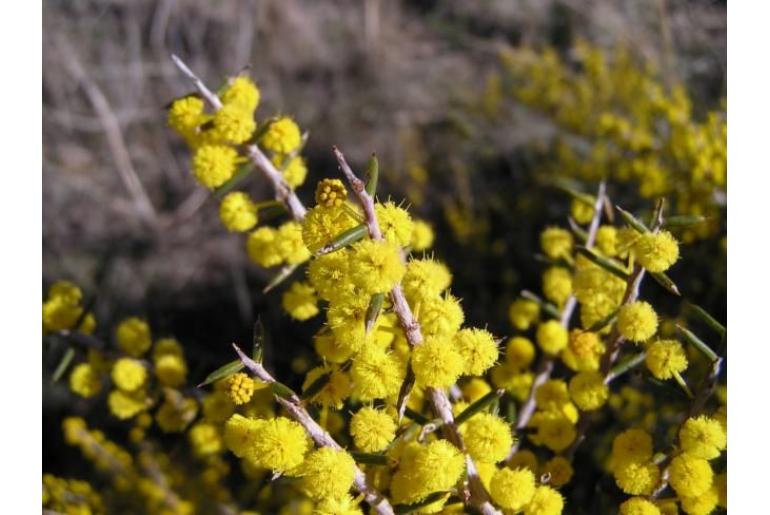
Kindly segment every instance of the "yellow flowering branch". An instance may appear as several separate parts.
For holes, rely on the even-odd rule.
[[[285,396],[274,394],[275,400],[289,413],[291,417],[299,423],[318,446],[323,447],[329,447],[335,450],[344,450],[333,438],[330,434],[319,425],[307,411],[303,405],[301,399],[293,392],[287,392]],[[364,473],[356,464],[354,484],[357,490],[364,495],[365,500],[381,515],[393,515],[394,511],[388,500],[373,487],[368,484]],[[264,382],[275,386],[277,382],[273,377],[262,365],[245,354],[234,342],[233,347],[242,363],[257,377]]]
[[[447,439],[465,454],[466,470],[468,481],[468,489],[466,502],[472,504],[485,515],[498,515],[502,513],[490,503],[489,496],[482,483],[473,459],[466,452],[465,446],[454,419],[451,403],[443,389],[429,388],[427,392],[434,410],[441,420]],[[367,190],[365,183],[357,177],[338,148],[333,148],[340,168],[348,181],[364,212],[366,225],[372,240],[382,240],[383,238],[375,212],[373,195]],[[423,338],[419,323],[416,319],[406,299],[399,281],[391,290],[390,296],[395,312],[404,331],[408,344],[413,347],[422,344]],[[403,405],[405,405],[408,394],[402,387]],[[403,385],[408,385],[410,381],[408,377]]]
[[[276,200],[284,204],[293,218],[297,221],[302,221],[307,211],[305,207],[294,191],[288,184],[281,173],[255,142],[245,145],[246,154],[257,169],[271,182],[275,195]],[[199,77],[177,56],[172,53],[171,57],[174,63],[184,75],[188,77],[199,92],[215,110],[221,109],[223,105],[217,94],[208,89]]]

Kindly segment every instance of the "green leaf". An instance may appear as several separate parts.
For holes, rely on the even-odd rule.
[[[682,296],[678,288],[674,282],[664,273],[660,272],[656,272],[654,273],[650,273],[650,276],[659,284],[663,287],[669,292],[678,296]]]
[[[618,309],[613,310],[609,315],[602,319],[596,322],[588,328],[588,331],[593,332],[598,332],[608,325],[614,322],[615,318],[616,318],[620,308],[616,308]]]
[[[685,393],[689,399],[693,399],[693,394],[689,387],[686,383],[683,377],[676,371],[673,375],[675,380]]]
[[[687,307],[692,310],[694,314],[715,331],[723,337],[726,333],[726,327],[715,319],[715,318],[698,305],[691,303],[687,303]]]
[[[393,506],[394,513],[399,514],[407,514],[429,505],[449,495],[449,492],[433,492],[420,501],[412,504],[397,504]]]
[[[367,167],[366,183],[365,188],[366,192],[371,196],[374,197],[376,191],[378,180],[378,160],[375,153],[373,153],[369,160]]]
[[[208,375],[203,382],[198,385],[198,387],[202,387],[228,377],[240,371],[244,368],[244,364],[239,360],[234,360],[234,361],[227,363]]]
[[[302,400],[310,400],[322,390],[329,382],[331,378],[332,374],[331,372],[326,372],[313,381],[308,387],[307,389],[302,392],[301,397]]]
[[[667,217],[664,222],[664,228],[686,228],[706,222],[708,218],[701,215],[678,215],[676,216]]]
[[[262,293],[267,293],[272,290],[278,286],[291,276],[292,274],[299,266],[297,263],[292,265],[287,265],[281,268],[279,271],[263,289]]]
[[[559,319],[561,318],[561,313],[558,308],[554,305],[545,301],[537,295],[527,290],[523,290],[520,296],[526,299],[537,303],[541,309],[553,317]]]
[[[579,225],[572,217],[568,217],[568,221],[570,228],[577,238],[579,240],[583,243],[587,242],[588,238],[588,233],[582,228]]]
[[[336,236],[333,241],[317,251],[316,254],[318,256],[333,252],[350,245],[364,238],[368,233],[368,227],[362,223]]]
[[[592,262],[610,273],[624,280],[628,280],[628,274],[623,268],[614,261],[599,255],[591,249],[581,246],[577,247],[578,252],[587,258]]]
[[[251,172],[253,169],[251,162],[241,166],[232,177],[223,184],[214,190],[213,194],[216,199],[221,199],[228,193],[241,183]]]
[[[466,408],[460,415],[455,418],[455,422],[458,426],[470,419],[471,417],[487,408],[500,398],[504,392],[504,390],[498,390],[489,392]]]
[[[52,382],[58,382],[67,370],[72,362],[75,356],[75,352],[74,348],[70,347],[64,353],[55,370],[52,377]]]
[[[678,324],[677,323],[676,328],[688,342],[694,346],[712,362],[716,361],[718,358],[717,354],[703,341],[688,329]]]
[[[380,313],[384,303],[385,295],[384,293],[378,293],[373,295],[372,296],[368,308],[367,308],[365,329],[367,334],[371,331]]]
[[[640,352],[621,361],[612,368],[609,373],[607,378],[607,382],[611,381],[624,374],[644,362],[646,357],[646,352]]]
[[[295,392],[285,384],[276,381],[271,384],[272,392],[277,396],[290,401],[297,397]]]
[[[642,234],[649,233],[650,231],[645,224],[629,212],[623,209],[616,205],[616,209],[620,214],[624,221],[638,232]]]
[[[370,453],[356,452],[349,452],[356,462],[365,464],[376,465],[388,465],[389,461],[388,457],[384,454],[378,453]]]

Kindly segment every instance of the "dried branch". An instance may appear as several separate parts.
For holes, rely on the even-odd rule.
[[[305,430],[318,446],[339,450],[343,449],[331,436],[328,432],[321,427],[306,410],[298,396],[294,394],[287,397],[274,395],[276,400],[290,415],[296,421],[303,426]],[[364,472],[356,465],[354,483],[357,490],[364,495],[366,502],[381,515],[393,515],[394,511],[388,500],[373,487],[368,484]],[[276,380],[265,369],[262,364],[254,360],[244,353],[234,342],[233,346],[244,366],[265,383],[275,384]]]
[[[355,174],[338,148],[334,146],[333,150],[341,169],[358,199],[364,212],[365,222],[372,240],[379,240],[383,239],[375,211],[375,202],[373,196],[366,191],[365,184]],[[390,292],[394,312],[396,313],[409,345],[413,347],[422,344],[423,338],[419,323],[416,319],[404,295],[401,285],[397,284]],[[427,392],[434,410],[443,423],[442,427],[448,440],[464,453],[465,447],[453,416],[451,404],[445,392],[440,389],[430,388]],[[485,515],[498,515],[501,513],[489,502],[489,497],[481,481],[472,458],[466,454],[466,469],[469,483],[468,502],[473,505]]]
[[[295,221],[301,221],[306,214],[307,210],[292,188],[288,184],[281,173],[255,142],[245,146],[246,154],[254,165],[271,183],[276,200],[284,204]],[[199,92],[212,107],[215,111],[222,108],[222,102],[216,94],[207,88],[200,78],[177,56],[172,54],[171,59],[184,75],[188,77]]]

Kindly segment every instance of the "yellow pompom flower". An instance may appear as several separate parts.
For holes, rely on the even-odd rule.
[[[462,432],[468,453],[472,458],[481,462],[494,463],[504,460],[514,443],[510,427],[503,419],[488,413],[480,413],[465,423]]]
[[[453,345],[462,357],[464,363],[463,370],[463,374],[480,376],[493,366],[497,360],[499,352],[494,338],[491,333],[483,329],[469,328],[458,331],[453,338]]]
[[[301,135],[299,127],[291,118],[284,116],[270,122],[267,128],[263,134],[260,141],[263,147],[268,150],[281,154],[288,154],[298,149],[301,143]]]
[[[624,338],[637,343],[646,341],[654,335],[657,330],[658,324],[657,314],[649,303],[642,301],[635,301],[621,307],[618,313],[617,326],[620,333]]]
[[[406,468],[411,468],[414,475],[422,485],[426,494],[436,491],[448,490],[458,481],[465,469],[465,460],[459,450],[446,440],[436,440],[419,448]],[[402,466],[405,465],[402,460]]]
[[[559,306],[563,305],[570,296],[572,292],[572,277],[569,271],[561,267],[550,267],[544,273],[542,279],[542,291],[546,298]]]
[[[539,318],[540,310],[539,305],[535,302],[528,299],[521,298],[514,301],[509,308],[509,318],[513,326],[520,331],[528,330],[531,325]]]
[[[223,440],[227,448],[239,458],[245,458],[248,454],[251,448],[252,443],[256,437],[257,429],[262,422],[261,420],[249,418],[239,414],[233,414],[226,422],[224,428]]]
[[[405,370],[395,355],[390,354],[383,349],[373,344],[368,344],[363,347],[354,358],[349,372],[353,381],[353,391],[360,401],[365,402],[397,395],[405,375]]]
[[[318,501],[329,498],[339,498],[345,496],[352,486],[355,475],[355,463],[352,457],[343,450],[336,450],[329,447],[324,447],[314,451],[307,456],[301,468],[302,489],[309,497]]]
[[[135,317],[131,317],[121,322],[118,327],[116,333],[118,344],[121,349],[129,355],[133,357],[140,357],[148,351],[152,343],[149,325],[141,319]]]
[[[444,264],[432,259],[413,259],[408,262],[405,274],[402,281],[402,286],[406,297],[409,301],[413,305],[422,300],[439,296],[451,283],[452,276],[450,271]]]
[[[411,242],[414,224],[408,212],[390,201],[383,204],[379,203],[375,204],[375,212],[383,237],[388,241],[403,247],[407,246]]]
[[[397,427],[395,422],[391,416],[383,411],[367,406],[360,409],[353,416],[350,423],[350,433],[357,448],[364,452],[378,452],[383,450],[393,441]]]
[[[159,381],[165,386],[176,388],[184,384],[186,380],[187,372],[187,366],[185,361],[180,355],[174,354],[165,354],[155,359],[155,374]]]
[[[123,420],[131,418],[148,408],[147,399],[143,391],[129,393],[118,390],[113,390],[108,397],[108,405],[112,414],[118,418]]]
[[[709,515],[717,508],[719,501],[719,495],[716,488],[712,487],[702,494],[694,497],[680,497],[680,503],[683,511],[689,515]]]
[[[304,242],[302,236],[302,227],[298,222],[290,221],[281,225],[277,230],[275,244],[278,253],[283,261],[291,265],[297,265],[303,263],[309,259],[311,255]]]
[[[175,338],[169,337],[161,338],[157,340],[153,349],[153,357],[156,361],[161,357],[167,355],[175,355],[181,358],[183,355],[183,350],[181,345]]]
[[[203,145],[196,150],[193,159],[193,171],[197,180],[205,187],[212,190],[222,185],[234,175],[239,158],[237,152],[233,148],[222,145]]]
[[[307,165],[303,156],[285,156],[277,153],[272,160],[274,164],[281,172],[287,184],[293,189],[295,189],[304,183],[308,172]]]
[[[252,135],[256,128],[256,122],[254,121],[252,112],[243,108],[236,104],[226,104],[214,114],[213,121],[213,126],[210,130],[211,135],[218,140],[238,145],[247,141]]]
[[[308,438],[302,426],[296,422],[284,417],[277,417],[265,420],[257,419],[253,425],[252,437],[247,447],[246,457],[259,466],[278,472],[292,471],[302,463],[309,446]]]
[[[657,465],[649,461],[645,462],[628,461],[617,465],[613,468],[613,473],[618,487],[626,493],[632,495],[650,495],[658,484],[660,476],[660,471]]]
[[[528,368],[535,356],[535,348],[531,341],[527,338],[520,336],[514,336],[507,342],[505,354],[507,364],[515,369],[522,370]]]
[[[204,422],[199,422],[190,429],[188,436],[190,443],[194,451],[197,456],[206,456],[218,453],[222,451],[223,447],[222,439],[216,426],[212,424]]]
[[[282,305],[285,311],[293,318],[300,321],[303,321],[313,317],[319,312],[318,305],[318,300],[315,294],[315,290],[308,283],[302,282],[294,282],[289,289],[282,296]]]
[[[687,419],[679,431],[679,442],[682,450],[693,456],[704,459],[709,460],[717,458],[726,447],[727,443],[727,436],[725,431],[721,424],[715,419],[705,416],[700,416]]]
[[[565,485],[570,481],[574,474],[574,470],[569,460],[561,456],[556,456],[543,464],[542,473],[549,475],[549,485],[558,488]]]
[[[244,232],[253,228],[258,222],[257,206],[245,192],[231,192],[224,197],[220,205],[219,213],[220,219],[223,224],[229,231],[238,232]]]
[[[129,358],[121,358],[115,362],[112,371],[111,376],[114,383],[120,390],[127,392],[133,392],[143,386],[147,378],[147,371],[143,364],[137,360]]]
[[[564,505],[564,500],[560,493],[554,489],[548,486],[543,485],[536,488],[531,500],[523,508],[523,515],[561,515]]]
[[[309,210],[302,222],[302,237],[305,244],[311,252],[316,252],[324,246],[334,240],[337,236],[359,224],[358,220],[348,214],[345,209],[329,208],[322,206],[316,206]]]
[[[223,89],[220,94],[223,104],[237,106],[245,111],[252,112],[256,110],[259,104],[260,98],[260,92],[258,88],[250,78],[245,76],[239,76],[229,80],[229,82]]]
[[[616,256],[618,252],[617,250],[618,232],[614,226],[602,225],[597,231],[595,244],[597,249],[604,255],[608,257],[612,257]]]
[[[652,438],[649,433],[641,429],[630,429],[621,433],[614,438],[612,446],[612,458],[614,463],[621,463],[630,461],[641,462],[646,461],[652,458],[653,448]]]
[[[679,257],[679,248],[678,243],[674,237],[667,231],[664,230],[657,233],[646,233],[642,235],[635,241],[633,249],[636,258],[640,265],[649,271],[654,273],[665,272],[676,262]]]
[[[412,250],[418,252],[426,250],[432,247],[435,237],[433,229],[427,222],[420,220],[415,220],[412,233],[412,238],[410,243]]]
[[[367,294],[381,293],[389,291],[401,280],[405,273],[406,268],[401,258],[399,250],[394,244],[386,242],[369,240],[364,240],[355,244],[351,247],[352,251],[349,255],[349,270],[351,282]]]
[[[557,227],[549,227],[542,232],[540,238],[541,247],[545,255],[551,259],[568,258],[572,250],[573,240],[572,234],[567,230]]]
[[[713,472],[707,460],[692,455],[687,453],[683,453],[675,457],[671,462],[669,469],[669,483],[679,496],[684,497],[695,497],[704,494],[711,487],[713,480]]]
[[[155,417],[157,423],[161,430],[167,433],[180,433],[184,431],[190,423],[194,420],[198,410],[198,406],[197,402],[194,398],[181,396],[178,391],[173,391],[174,395],[167,395],[167,398],[156,412]]]
[[[463,371],[464,363],[462,355],[448,342],[436,337],[429,337],[420,345],[415,347],[412,354],[412,366],[417,384],[427,387],[442,388],[447,388],[455,383]]]
[[[101,390],[101,381],[98,374],[91,365],[90,363],[80,363],[74,367],[69,377],[69,385],[71,390],[76,394],[82,397],[87,398],[94,396]]]
[[[216,424],[221,424],[231,417],[235,409],[235,406],[226,393],[221,391],[215,391],[204,397],[202,403],[203,415],[206,420]]]
[[[507,510],[518,511],[526,504],[530,502],[534,496],[536,487],[534,474],[530,470],[523,468],[513,470],[508,468],[503,468],[495,472],[490,482],[489,492],[495,504]]]
[[[464,313],[458,299],[447,292],[442,296],[423,300],[416,311],[416,316],[420,324],[423,335],[448,338],[454,335],[460,328],[464,320]]]
[[[204,101],[193,94],[176,100],[171,105],[168,111],[168,125],[183,137],[188,138],[194,133],[197,127],[202,121],[204,110]]]
[[[317,503],[313,511],[313,515],[362,515],[358,500],[354,500],[352,496],[348,495],[335,498],[326,498]]]
[[[619,515],[661,515],[660,509],[653,503],[642,497],[632,497],[621,504],[619,508]]]
[[[680,342],[673,340],[658,340],[647,345],[645,363],[648,369],[656,379],[664,380],[672,378],[675,374],[683,372],[688,367],[688,362],[686,354]]]
[[[535,427],[538,431],[529,437],[536,445],[543,445],[555,452],[561,452],[570,446],[576,438],[577,433],[573,422],[568,417],[561,413],[553,411],[546,412],[536,412],[533,416],[530,422],[530,426]]]
[[[327,366],[320,366],[309,370],[302,385],[303,392],[307,391],[310,386],[323,375],[328,374],[328,378],[325,385],[317,393],[312,396],[312,401],[319,404],[336,409],[340,409],[345,401],[351,394],[352,389],[349,377],[344,371],[334,369]]]
[[[327,179],[329,178],[319,181],[316,188],[315,197],[316,203],[320,206],[331,208],[337,208],[342,206],[345,202],[347,198],[347,190],[341,180],[337,179]]]
[[[234,374],[227,379],[227,393],[232,402],[236,405],[240,405],[245,404],[250,401],[255,389],[254,380],[244,373],[241,372]]]
[[[573,198],[570,209],[571,216],[578,224],[586,224],[590,223],[594,215],[594,205],[581,199]]]
[[[579,408],[584,411],[588,411],[595,410],[601,407],[606,403],[609,396],[609,388],[604,382],[604,378],[602,374],[597,371],[585,371],[577,374],[569,381],[569,392],[572,399]]]
[[[539,386],[535,392],[535,399],[539,410],[552,411],[560,412],[562,407],[570,402],[570,398],[568,390],[568,386],[566,382],[560,379],[549,379]]]
[[[539,465],[537,456],[531,451],[527,449],[518,450],[511,459],[510,459],[507,464],[510,469],[525,468],[529,470],[534,474],[538,471]]]
[[[590,331],[583,331],[579,329],[574,329],[570,332],[568,345],[561,353],[562,361],[571,369],[579,372],[584,371],[598,370],[600,365],[600,361],[605,351],[605,347],[598,335]]]
[[[536,336],[537,343],[544,352],[548,354],[555,355],[561,351],[567,346],[569,338],[567,330],[556,320],[550,320],[540,324],[537,329]]]
[[[310,261],[307,274],[310,283],[318,294],[320,298],[329,301],[345,296],[346,293],[351,293],[354,287],[348,283],[346,279],[349,261],[348,254],[349,250],[343,249],[338,251],[320,256]]]
[[[260,227],[249,234],[247,241],[247,252],[250,259],[261,266],[267,268],[279,265],[284,261],[278,251],[276,230],[270,227]]]
[[[492,389],[488,382],[481,378],[475,377],[464,383],[461,388],[464,397],[470,404],[480,399],[485,395],[492,391]]]

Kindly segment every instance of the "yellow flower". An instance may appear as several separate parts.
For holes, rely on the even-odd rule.
[[[359,501],[353,499],[349,494],[341,497],[327,498],[320,501],[315,507],[313,513],[315,515],[362,515],[362,511],[359,507]]]
[[[147,372],[143,364],[137,360],[129,358],[120,358],[114,365],[112,371],[112,379],[115,385],[121,390],[125,392],[133,392],[143,386],[147,378]]]
[[[633,495],[647,495],[651,494],[659,482],[660,472],[656,464],[649,462],[626,461],[614,467],[613,472],[618,487],[626,493]]]
[[[535,349],[531,341],[527,338],[520,336],[514,336],[507,342],[505,355],[507,364],[515,369],[522,370],[528,368],[534,359]]]
[[[247,252],[250,259],[261,266],[267,268],[279,265],[283,262],[282,256],[279,254],[276,242],[277,237],[276,230],[270,227],[260,227],[249,234],[247,241]]]
[[[637,343],[645,341],[653,336],[657,330],[658,324],[657,314],[649,303],[642,301],[635,301],[621,307],[618,313],[617,324],[619,332],[624,338]]]
[[[384,450],[395,437],[395,432],[397,428],[395,422],[391,416],[385,412],[371,407],[363,407],[351,418],[350,429],[350,433],[353,438],[356,447],[365,452],[378,452]]]
[[[244,373],[240,372],[229,377],[227,381],[227,393],[232,402],[236,405],[241,405],[249,402],[254,392],[255,388],[254,380]]]
[[[311,255],[303,241],[302,234],[302,227],[298,222],[290,221],[281,225],[277,231],[275,243],[279,255],[287,264],[296,265],[303,263],[309,259]]]
[[[230,231],[237,232],[244,232],[253,228],[258,222],[258,218],[257,207],[246,193],[242,192],[231,192],[225,196],[220,205],[219,213],[220,219],[225,227]]]
[[[435,237],[433,229],[427,222],[420,220],[415,220],[412,233],[412,238],[410,243],[412,250],[418,252],[426,250],[432,247]]]
[[[420,324],[423,335],[427,337],[432,336],[448,338],[454,335],[460,328],[464,320],[464,313],[458,299],[446,292],[443,296],[423,300],[419,305],[419,309],[416,309],[416,316]]]
[[[681,497],[680,500],[681,505],[684,512],[690,515],[709,515],[715,510],[719,502],[719,495],[715,487],[712,487],[700,495],[692,497]]]
[[[258,88],[250,78],[245,76],[240,76],[230,79],[229,83],[225,86],[220,94],[220,97],[224,105],[234,105],[250,113],[255,111],[259,105],[260,97],[260,92]]]
[[[191,95],[175,100],[171,105],[168,111],[168,125],[178,133],[186,138],[191,136],[202,122],[204,107],[204,101],[196,96]]]
[[[212,136],[217,139],[228,143],[239,144],[246,142],[252,135],[256,129],[256,125],[251,112],[236,104],[226,104],[214,114],[213,121],[213,126],[210,130]]]
[[[235,174],[237,164],[239,160],[237,152],[233,148],[222,145],[203,145],[196,150],[193,159],[193,171],[196,178],[202,185],[211,190],[221,186]]]
[[[564,229],[556,227],[549,227],[542,232],[540,237],[541,247],[545,255],[551,259],[568,258],[571,252],[573,243],[572,233]]]
[[[345,202],[347,198],[347,191],[342,181],[338,179],[322,179],[317,185],[315,195],[316,204],[329,208],[341,207]]]
[[[481,375],[494,365],[497,360],[499,354],[497,344],[492,334],[485,330],[473,328],[459,330],[453,338],[452,342],[455,348],[461,355],[464,363],[463,370],[463,374],[470,375]]]
[[[423,259],[413,259],[408,262],[405,274],[402,281],[403,290],[408,301],[413,305],[422,300],[438,296],[451,285],[452,276],[450,271],[444,264],[429,258]]]
[[[388,292],[399,282],[404,275],[406,268],[403,262],[398,249],[394,244],[386,242],[369,240],[364,240],[353,245],[349,257],[349,270],[351,282],[368,294]]]
[[[717,458],[726,447],[727,443],[727,435],[721,424],[715,419],[705,416],[694,417],[687,419],[680,430],[679,435],[679,440],[682,450],[693,456],[708,460]]]
[[[558,488],[568,483],[571,479],[574,473],[574,470],[569,460],[561,456],[556,456],[543,464],[542,473],[550,475],[549,485]]]
[[[522,468],[513,470],[508,468],[504,468],[495,472],[491,480],[489,490],[493,501],[499,506],[507,510],[518,511],[525,505],[531,501],[535,493],[536,487],[534,475],[530,470]]]
[[[305,244],[311,252],[316,252],[324,246],[333,241],[336,237],[349,229],[359,225],[359,221],[350,216],[345,209],[339,208],[327,208],[323,206],[316,206],[309,210],[302,222],[302,237]]]
[[[523,450],[518,450],[508,462],[508,467],[512,469],[523,468],[530,470],[533,474],[536,473],[539,467],[537,456],[530,450],[525,449]]]
[[[405,375],[405,371],[398,359],[381,348],[372,344],[366,344],[355,357],[349,373],[353,381],[353,392],[360,400],[365,402],[377,399],[382,399],[398,394],[400,387]]]
[[[101,381],[98,374],[89,363],[80,363],[74,367],[70,375],[69,380],[70,389],[79,396],[86,398],[96,395],[101,390]]]
[[[282,304],[285,311],[293,318],[297,320],[303,321],[313,317],[319,312],[317,304],[318,300],[312,287],[308,283],[300,282],[294,282],[289,289],[282,296]]]
[[[246,447],[246,454],[247,458],[262,467],[279,472],[292,471],[302,463],[309,446],[308,438],[302,426],[295,422],[284,417],[277,417],[272,419],[262,420],[258,419],[253,421],[253,429],[252,436]]]
[[[664,272],[674,264],[679,257],[679,248],[678,243],[674,237],[667,231],[664,230],[657,233],[646,233],[642,235],[636,241],[633,248],[635,256],[640,265],[652,273]]]
[[[192,447],[196,455],[201,456],[206,456],[218,453],[223,449],[222,439],[215,425],[204,422],[199,422],[190,429],[188,436]]]
[[[276,154],[272,160],[274,164],[281,172],[285,180],[289,187],[294,189],[302,185],[307,177],[308,169],[304,158],[300,156],[293,157]]]
[[[652,374],[658,379],[663,380],[670,379],[675,374],[683,372],[688,367],[688,362],[686,354],[681,344],[675,340],[658,340],[648,345],[646,351],[645,364]]]
[[[324,374],[329,374],[328,379],[322,389],[312,396],[312,400],[324,406],[329,406],[335,409],[340,409],[345,401],[350,395],[352,390],[350,380],[347,374],[343,371],[339,370],[335,370],[329,367],[321,366],[313,369],[308,372],[302,386],[304,392],[317,380]]]
[[[465,423],[462,432],[468,453],[477,461],[489,463],[495,463],[504,459],[513,445],[514,441],[509,425],[502,419],[488,413],[480,413]]]
[[[577,374],[569,381],[569,392],[572,399],[579,408],[584,411],[596,410],[605,404],[609,396],[609,388],[604,382],[604,378],[602,374],[597,371],[585,371]]]
[[[557,354],[567,346],[569,338],[567,331],[557,320],[549,320],[539,325],[536,334],[537,343],[544,352],[554,355]]]
[[[539,305],[535,302],[528,299],[521,298],[514,301],[509,308],[509,318],[513,326],[517,329],[523,331],[529,329],[530,325],[536,321],[539,317],[540,311]]]
[[[281,154],[288,154],[298,149],[301,143],[301,135],[300,130],[296,123],[290,118],[284,116],[270,122],[267,128],[261,138],[261,144],[266,149]]]
[[[587,224],[591,222],[594,214],[594,205],[580,199],[574,198],[571,203],[570,211],[573,218],[578,224]]]
[[[617,247],[618,231],[614,226],[602,225],[597,231],[595,244],[599,251],[604,255],[608,257],[613,257],[618,254]]]
[[[543,485],[536,488],[531,500],[523,508],[523,515],[558,515],[562,513],[564,502],[563,498],[559,492],[548,486]]]
[[[620,463],[629,461],[642,462],[651,459],[653,450],[652,438],[646,431],[639,429],[630,429],[618,435],[614,438],[612,446],[612,457],[615,463]]]
[[[706,460],[687,453],[683,453],[675,457],[671,462],[669,469],[669,480],[670,484],[677,494],[683,497],[695,497],[703,494],[708,491],[712,484],[713,480],[713,472],[709,464]]]
[[[441,388],[446,388],[454,384],[462,373],[464,364],[462,355],[448,342],[436,337],[428,337],[422,344],[415,347],[412,354],[412,366],[417,384],[428,387]]]
[[[144,392],[140,390],[137,392],[127,393],[120,390],[113,390],[108,397],[108,405],[112,414],[121,419],[126,419],[131,418],[143,411],[148,407],[147,400]]]
[[[662,513],[657,506],[643,497],[633,497],[620,504],[619,511],[620,515],[659,515]]]
[[[544,272],[542,280],[542,287],[543,293],[547,299],[553,302],[559,306],[563,305],[570,296],[572,292],[572,277],[569,271],[561,267],[550,267]]]
[[[184,358],[179,355],[169,353],[156,358],[155,363],[155,374],[159,381],[165,386],[176,388],[184,384],[186,380],[187,370],[187,366]]]
[[[414,224],[408,212],[390,201],[383,204],[379,203],[375,204],[375,212],[383,237],[388,241],[403,247],[409,245],[411,241],[413,232]]]
[[[141,356],[147,352],[152,344],[149,325],[142,320],[135,317],[131,317],[121,322],[117,329],[117,338],[119,347],[129,355],[136,358]]]
[[[352,457],[343,450],[336,450],[329,447],[323,447],[309,454],[301,467],[302,487],[303,491],[311,498],[319,501],[328,498],[339,498],[347,494],[353,483],[355,475],[355,463]]]

